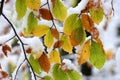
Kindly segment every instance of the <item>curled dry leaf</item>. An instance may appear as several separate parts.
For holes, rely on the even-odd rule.
[[[50,69],[50,62],[47,55],[43,52],[43,53],[38,60],[41,67],[44,71],[48,73]]]
[[[52,35],[57,39],[59,39],[59,33],[57,29],[56,28],[52,28],[51,31]]]
[[[97,39],[99,36],[99,32],[95,26],[94,28],[94,23],[89,15],[83,13],[82,16],[82,20],[83,26],[87,32],[88,31],[90,33],[93,39]]]
[[[89,59],[90,55],[90,40],[89,40],[86,42],[85,43],[82,48],[78,53],[78,63],[79,65],[84,63]]]
[[[2,50],[5,56],[7,56],[7,51],[11,52],[11,48],[7,45],[6,44],[2,46]]]
[[[51,13],[48,9],[44,8],[43,8],[39,9],[39,11],[40,15],[37,17],[42,17],[44,19],[49,20],[53,20],[53,17]]]

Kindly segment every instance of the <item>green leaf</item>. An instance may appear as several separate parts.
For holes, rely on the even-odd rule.
[[[44,76],[44,80],[54,80],[49,76]]]
[[[42,37],[43,36],[48,32],[49,28],[49,26],[45,25],[40,25],[36,27],[35,28],[32,32],[34,36]]]
[[[49,48],[52,46],[52,45],[54,41],[53,35],[52,34],[50,29],[45,36],[44,38],[44,42],[48,49]]]
[[[55,0],[55,4],[52,9],[52,14],[53,12],[54,17],[61,21],[64,21],[67,15],[67,10],[65,6],[64,6],[60,0]]]
[[[37,19],[34,15],[33,12],[31,12],[28,17],[28,23],[27,21],[28,29],[28,33],[31,33],[35,28],[36,26],[37,28],[38,23]]]
[[[35,59],[34,58],[31,54],[29,58],[30,63],[32,66],[34,71],[38,74],[42,73],[41,72],[41,68],[38,61]]]
[[[52,69],[52,75],[54,80],[69,80],[67,75],[61,68],[60,64],[54,64],[53,68]]]
[[[72,7],[76,7],[81,0],[71,0],[71,5]]]
[[[65,21],[64,26],[64,33],[67,35],[71,35],[71,34],[75,29],[80,28],[82,27],[82,23],[80,19],[78,14],[72,14],[69,16],[68,17]]]
[[[64,51],[71,53],[72,53],[72,47],[69,37],[65,35],[62,35],[60,40],[62,41],[62,46],[60,47],[62,47]]]
[[[25,0],[16,0],[15,6],[16,8],[17,16],[18,20],[19,20],[24,17],[25,13],[26,15],[27,8],[25,2]]]
[[[98,42],[92,41],[90,51],[90,61],[96,68],[101,69],[103,67],[106,60],[106,56],[102,49],[103,48],[99,45],[101,44],[96,43]]]
[[[93,21],[97,24],[98,24],[102,21],[104,13],[103,12],[102,8],[100,7],[96,10],[92,9],[94,8],[90,9],[90,14]]]
[[[80,73],[74,70],[68,70],[67,73],[70,79],[68,80],[82,80],[82,77]]]

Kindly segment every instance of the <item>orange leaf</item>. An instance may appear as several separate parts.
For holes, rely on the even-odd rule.
[[[99,32],[95,26],[94,28],[94,23],[89,15],[85,14],[82,14],[82,22],[85,29],[86,30],[90,33],[93,39],[97,39],[99,36]]]
[[[79,65],[84,63],[89,59],[90,55],[90,40],[89,40],[83,45],[82,49],[78,52],[78,63]]]
[[[48,73],[50,69],[50,63],[48,58],[46,54],[43,52],[43,53],[38,60],[41,67],[44,71]]]
[[[4,71],[2,71],[0,72],[3,78],[4,78],[8,77],[8,73]]]
[[[54,48],[54,49],[57,48],[61,47],[63,42],[61,41],[57,41],[56,43],[55,41]]]
[[[28,49],[27,47],[26,53],[31,53],[32,51],[33,50],[29,47]]]
[[[59,39],[59,33],[57,29],[53,28],[51,30],[53,36],[57,39]]]
[[[110,49],[106,51],[106,54],[107,60],[110,60],[114,58],[113,50],[111,49]]]
[[[53,8],[54,7],[55,3],[56,0],[51,0],[52,4]]]
[[[53,20],[53,18],[49,10],[45,8],[41,8],[40,10],[39,8],[40,16],[44,19],[49,20]]]
[[[11,48],[7,45],[3,45],[2,48],[2,50],[5,56],[7,56],[7,51],[11,52]]]

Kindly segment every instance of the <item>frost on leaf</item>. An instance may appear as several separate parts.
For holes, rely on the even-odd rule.
[[[48,73],[50,69],[50,62],[48,56],[47,57],[46,53],[42,52],[44,53],[39,57],[38,62],[39,60],[39,64],[44,71]]]

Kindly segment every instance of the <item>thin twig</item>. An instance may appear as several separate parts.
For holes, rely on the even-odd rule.
[[[50,15],[53,16],[51,11],[50,8],[49,0],[47,0],[48,8],[50,12]],[[55,28],[57,29],[57,28],[55,24],[54,19],[52,21],[53,25],[52,24],[51,29],[54,25]]]
[[[47,5],[47,1],[46,3],[40,6],[40,8],[41,8],[46,5]]]
[[[23,61],[18,67],[16,71],[16,73],[14,79],[15,80],[16,80],[17,75],[20,68],[25,61],[25,58]]]
[[[21,44],[22,49],[24,54],[24,56],[31,69],[35,80],[37,80],[32,66],[29,61],[27,57],[26,52],[24,46],[24,44],[21,39],[18,35],[13,25],[6,16],[2,13],[2,15],[7,21],[11,26],[14,32],[16,37],[17,37]]]
[[[4,0],[1,1],[0,11],[0,15],[1,15],[3,10]]]
[[[8,42],[14,38],[16,37],[14,36],[4,42],[2,43],[7,43]],[[1,44],[0,44],[1,47],[3,45]]]
[[[45,78],[41,77],[36,74],[36,77],[43,79]]]
[[[114,9],[113,4],[113,0],[111,0],[111,3],[113,14],[114,17]]]

